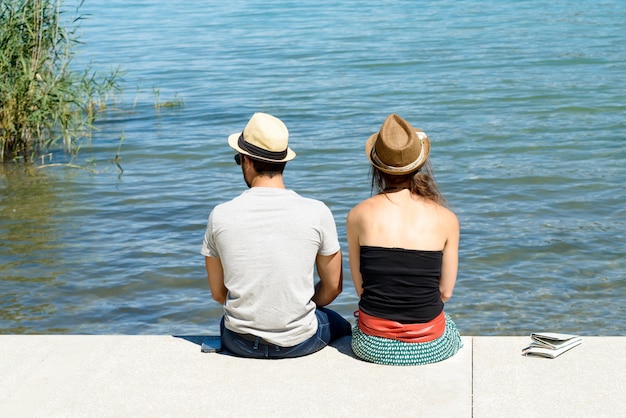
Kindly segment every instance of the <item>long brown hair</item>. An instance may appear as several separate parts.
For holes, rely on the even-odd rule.
[[[400,175],[394,175],[383,172],[374,166],[371,166],[372,190],[379,194],[384,194],[392,190],[396,191],[402,188],[408,188],[411,193],[445,206],[446,202],[442,194],[440,193],[434,177],[434,173],[429,159],[420,169],[411,173]],[[410,186],[406,187],[407,182]]]

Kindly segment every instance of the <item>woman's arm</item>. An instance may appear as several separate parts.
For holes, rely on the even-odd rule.
[[[447,237],[443,252],[442,270],[439,284],[442,302],[447,302],[452,296],[456,281],[458,269],[458,251],[460,235],[460,228],[458,218],[452,212],[446,222],[447,227],[448,225]]]
[[[360,245],[358,219],[358,210],[352,209],[349,213],[346,220],[346,232],[348,244],[348,250],[350,270],[352,279],[356,293],[360,297],[363,292],[362,283],[362,277],[360,271]]]

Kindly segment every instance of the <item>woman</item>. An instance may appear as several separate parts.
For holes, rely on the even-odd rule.
[[[454,323],[444,312],[444,304],[452,295],[457,275],[460,228],[456,215],[444,206],[444,200],[438,190],[429,166],[430,141],[424,132],[417,130],[398,115],[392,114],[387,117],[379,132],[371,136],[365,144],[366,154],[372,165],[372,189],[377,188],[379,193],[356,205],[348,215],[346,222],[350,267],[355,288],[360,299],[357,324],[353,329],[352,349],[357,357],[374,363],[397,365],[411,365],[432,363],[451,357],[462,347],[461,339]]]

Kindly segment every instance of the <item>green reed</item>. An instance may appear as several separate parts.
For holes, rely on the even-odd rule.
[[[165,101],[161,101],[160,92],[160,88],[153,87],[152,90],[154,102],[154,109],[158,112],[163,108],[179,108],[185,106],[184,100],[179,97],[178,94],[175,94],[174,98]]]
[[[77,72],[71,65],[78,43],[77,29],[83,17],[77,13],[84,0],[77,5],[75,17],[67,16],[61,0],[0,0],[0,161],[20,160],[26,162],[32,161],[39,155],[51,149],[62,147],[66,153],[75,153],[79,150],[79,139],[89,134],[96,115],[105,108],[112,95],[120,92],[118,81],[120,73],[117,69],[108,75],[102,76],[88,68]]]

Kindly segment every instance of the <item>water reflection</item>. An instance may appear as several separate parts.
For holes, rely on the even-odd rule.
[[[2,257],[0,264],[0,285],[2,289],[0,293],[0,328],[4,332],[24,333],[29,331],[29,323],[47,319],[51,315],[55,314],[55,305],[48,300],[49,289],[55,286],[64,252],[63,225],[56,216],[68,202],[62,200],[72,195],[64,192],[68,183],[59,183],[54,176],[50,177],[40,171],[26,172],[21,168],[10,166],[3,166],[0,175],[0,253]]]

